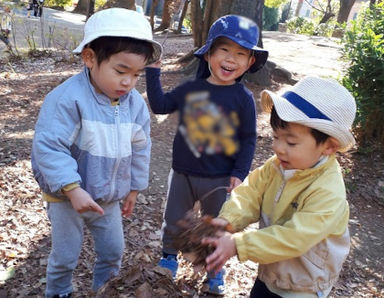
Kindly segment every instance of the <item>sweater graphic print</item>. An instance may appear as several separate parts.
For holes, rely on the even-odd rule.
[[[193,92],[186,95],[186,99],[183,116],[182,123],[179,127],[179,131],[184,137],[186,142],[196,158],[199,158],[203,152],[209,155],[223,153],[228,156],[234,155],[239,150],[239,143],[236,138],[236,132],[239,125],[239,118],[237,113],[233,111],[228,115],[216,104],[210,100],[210,93],[207,91]]]

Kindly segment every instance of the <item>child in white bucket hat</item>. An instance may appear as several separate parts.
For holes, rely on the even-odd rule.
[[[34,175],[42,190],[44,200],[48,202],[48,215],[51,223],[52,247],[48,262],[47,270],[46,297],[70,297],[73,290],[72,283],[72,275],[77,263],[83,240],[83,227],[87,225],[93,237],[97,258],[94,268],[92,290],[96,291],[110,279],[119,273],[124,247],[124,240],[121,214],[128,217],[132,213],[138,192],[146,188],[148,183],[151,144],[150,133],[150,116],[145,101],[135,87],[136,82],[147,64],[159,59],[162,51],[161,45],[152,40],[152,31],[149,23],[143,15],[130,10],[119,8],[112,8],[100,11],[91,16],[85,25],[84,39],[74,51],[81,54],[85,67],[82,72],[70,78],[50,92],[44,100],[36,126],[32,152],[32,164]],[[119,201],[123,201],[122,210]]]
[[[342,173],[335,156],[336,151],[345,151],[354,144],[354,139],[350,131],[356,112],[355,100],[347,90],[334,80],[314,77],[306,77],[295,85],[291,90],[279,96],[267,91],[262,92],[261,101],[264,111],[271,112],[271,125],[273,129],[273,149],[276,154],[248,176],[242,184],[233,190],[231,197],[223,206],[218,217],[213,220],[214,224],[226,226],[230,225],[234,233],[223,233],[216,238],[203,239],[203,243],[215,246],[215,250],[206,260],[208,270],[218,271],[230,257],[237,255],[240,261],[250,260],[259,263],[258,275],[249,297],[327,297],[336,281],[350,249],[350,238],[348,230],[349,210]],[[249,225],[259,221],[259,229],[244,229]]]

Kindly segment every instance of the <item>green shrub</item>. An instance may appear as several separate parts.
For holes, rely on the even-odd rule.
[[[355,125],[359,141],[364,142],[370,140],[378,141],[384,144],[384,1],[371,8],[363,12],[355,22],[352,22],[351,27],[347,29],[342,40],[344,45],[342,51],[344,59],[348,62],[348,66],[342,79],[343,84],[354,96],[356,100],[358,109]]]
[[[315,25],[312,21],[312,20],[307,18],[301,17],[296,17],[287,21],[287,26],[288,32],[299,34],[313,35],[315,29]]]
[[[44,2],[44,6],[49,7],[63,7],[67,6],[73,2],[70,0],[45,0]]]
[[[263,30],[272,31],[276,31],[278,27],[279,17],[279,9],[277,8],[272,7],[272,8],[265,6],[264,5],[263,14]]]

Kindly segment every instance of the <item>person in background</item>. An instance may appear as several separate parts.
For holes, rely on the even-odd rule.
[[[150,24],[142,14],[122,8],[111,8],[94,13],[85,24],[83,40],[73,53],[80,53],[85,66],[82,72],[70,78],[51,91],[46,97],[41,108],[35,130],[32,149],[32,167],[34,176],[43,192],[43,198],[47,203],[47,211],[51,224],[52,246],[48,260],[45,297],[70,297],[73,291],[72,282],[72,275],[77,264],[83,241],[83,230],[86,225],[93,237],[96,256],[96,261],[93,272],[92,290],[96,292],[110,279],[119,273],[124,247],[122,216],[128,216],[132,214],[138,192],[145,189],[148,183],[151,144],[150,133],[150,117],[147,105],[135,86],[146,65],[159,59],[162,51],[161,45],[153,40]],[[119,205],[123,200],[122,211]]]
[[[261,103],[264,111],[271,113],[270,120],[273,131],[273,143],[272,148],[275,153],[264,165],[255,170],[232,192],[231,197],[223,206],[218,217],[212,220],[213,224],[225,226],[236,233],[223,232],[215,237],[203,239],[203,244],[215,246],[214,252],[206,258],[207,270],[218,272],[230,257],[235,256],[242,262],[249,260],[259,263],[257,278],[251,292],[250,297],[281,297],[296,298],[327,297],[337,280],[350,248],[350,238],[348,229],[349,211],[342,171],[335,155],[337,151],[344,152],[354,145],[355,141],[350,130],[356,114],[356,104],[352,95],[335,80],[315,77],[305,77],[290,90],[279,96],[266,90],[261,93]],[[244,229],[251,224],[259,222],[259,229]]]
[[[164,215],[162,243],[163,241],[163,255],[159,262],[160,266],[171,270],[174,277],[178,269],[177,252],[173,244],[173,236],[177,229],[177,223],[199,200],[202,214],[216,216],[227,197],[227,193],[239,185],[249,172],[254,154],[256,139],[256,113],[253,95],[240,81],[246,72],[256,72],[266,63],[268,52],[257,47],[259,35],[259,28],[252,20],[238,15],[228,15],[220,18],[211,26],[206,44],[194,53],[199,59],[199,67],[195,80],[184,83],[167,93],[163,93],[160,81],[160,62],[146,68],[147,95],[152,111],[156,114],[167,114],[179,111],[179,121],[176,135],[174,139],[172,168],[170,173],[167,203]],[[224,294],[224,270],[214,274],[209,271],[207,281],[209,292],[220,295]]]
[[[10,48],[11,50],[11,46],[9,38],[12,28],[12,21],[11,10],[10,6],[5,6],[4,8],[4,12],[1,16],[0,31],[0,40],[4,42],[9,50]]]

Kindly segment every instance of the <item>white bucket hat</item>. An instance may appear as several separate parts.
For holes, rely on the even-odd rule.
[[[356,104],[354,98],[347,90],[335,80],[331,79],[324,79],[316,77],[306,77],[293,86],[291,90],[286,92],[280,96],[266,90],[262,91],[261,96],[261,101],[262,109],[266,112],[271,112],[273,105],[279,117],[284,121],[297,123],[317,130],[337,139],[340,143],[339,151],[342,152],[346,151],[355,144],[355,140],[350,130],[355,118],[356,110]]]
[[[151,61],[148,61],[148,64],[159,60],[162,52],[162,46],[157,42],[153,40],[152,31],[151,27],[147,19],[141,14],[135,11],[122,8],[111,8],[109,9],[101,10],[92,15],[87,21],[84,28],[84,36],[82,41],[78,47],[72,52],[77,53],[81,53],[84,47],[92,41],[103,36],[128,37],[150,42],[154,49]]]

